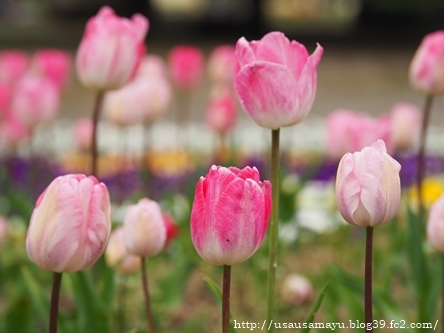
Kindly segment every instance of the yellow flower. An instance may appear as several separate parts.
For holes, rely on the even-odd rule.
[[[444,180],[439,178],[425,178],[422,183],[422,194],[424,206],[428,208],[435,202],[444,191]],[[418,193],[416,185],[412,186],[409,192],[409,201],[412,205],[417,206],[418,198]]]

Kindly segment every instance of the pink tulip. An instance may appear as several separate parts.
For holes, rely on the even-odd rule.
[[[336,199],[339,211],[345,220],[351,224],[366,227],[370,226],[374,227],[385,223],[395,216],[398,210],[400,202],[400,181],[399,172],[401,168],[400,164],[388,154],[383,140],[378,140],[369,147],[365,147],[361,152],[347,153],[341,160],[338,167],[336,183]]]
[[[259,247],[265,235],[272,207],[271,190],[271,183],[267,181],[261,182],[259,173],[256,168],[245,167],[241,170],[234,167],[227,168],[213,165],[205,178],[201,177],[196,186],[194,201],[191,214],[191,233],[192,241],[198,253],[205,261],[217,265],[233,265],[244,261],[253,255]]]
[[[289,274],[284,280],[282,286],[281,292],[283,300],[288,304],[292,306],[298,306],[309,300],[313,295],[313,288],[311,283],[306,277],[296,274]]]
[[[12,88],[10,84],[5,82],[0,82],[0,120],[5,118],[9,112],[10,110],[10,105],[12,93]]]
[[[234,79],[237,61],[235,55],[235,47],[231,45],[221,45],[212,50],[208,60],[207,68],[209,79],[214,83],[220,83],[224,84],[227,83],[231,85]]]
[[[18,50],[9,50],[0,52],[0,80],[11,84],[17,81],[27,70],[29,66],[29,56],[25,52]]]
[[[14,145],[18,144],[21,141],[30,137],[30,128],[24,124],[21,120],[11,114],[4,119],[4,120],[0,122],[0,138],[1,138],[8,143]]]
[[[204,73],[204,58],[202,53],[197,47],[181,45],[173,48],[170,52],[168,58],[172,81],[179,89],[193,89],[202,81]]]
[[[233,95],[229,91],[221,94],[217,95],[211,99],[207,108],[206,119],[206,123],[216,132],[220,134],[225,134],[234,127],[236,119],[236,102]]]
[[[91,119],[89,118],[83,118],[76,121],[76,122],[74,126],[74,139],[75,141],[77,146],[82,150],[88,151],[91,149],[92,145],[93,123]]]
[[[431,245],[437,250],[444,253],[444,195],[441,195],[437,201],[431,206],[428,219],[427,230],[427,237]]]
[[[244,37],[240,38],[236,45],[236,56],[240,69],[235,77],[234,86],[241,104],[245,111],[259,126],[271,129],[277,129],[284,126],[290,126],[298,123],[305,119],[311,109],[315,99],[317,84],[317,77],[316,70],[323,54],[323,49],[319,44],[313,54],[309,56],[308,52],[304,46],[295,41],[289,41],[281,32],[270,32],[259,41],[248,42]]]
[[[124,222],[124,239],[126,247],[129,253],[139,256],[148,257],[156,255],[164,248],[166,240],[166,228],[163,216],[159,205],[154,201],[153,201],[146,198],[142,199],[136,204],[129,207]]]
[[[29,75],[25,75],[19,80],[14,87],[11,105],[11,112],[29,127],[34,127],[38,122],[53,120],[57,115],[59,111],[60,101],[60,93],[52,83],[46,78]]]
[[[88,177],[84,175],[66,175],[55,178],[38,199],[35,208],[32,214],[27,234],[26,247],[28,255],[33,262],[41,268],[57,272],[73,272],[85,269],[93,265],[103,253],[107,245],[111,230],[110,203],[108,191],[105,185],[92,176]]]
[[[142,60],[142,61],[137,72],[137,77],[166,77],[167,73],[165,61],[159,56],[155,55],[146,55]]]
[[[415,54],[410,65],[409,73],[410,83],[414,89],[416,89],[427,94],[438,95],[444,94],[444,31],[438,31],[425,36]]]
[[[53,49],[43,49],[37,51],[34,55],[32,61],[32,65],[37,73],[48,78],[54,85],[60,92],[67,86],[71,68],[71,57],[69,53],[61,50]]]
[[[391,132],[392,142],[396,151],[404,151],[411,150],[415,147],[419,140],[420,130],[421,130],[422,114],[420,110],[415,105],[407,103],[396,103],[390,112]]]
[[[141,264],[140,257],[133,255],[129,254],[126,249],[124,241],[124,227],[119,227],[112,232],[110,236],[109,242],[105,252],[105,256],[107,264],[112,267],[115,267],[116,271],[121,274],[131,274],[136,272],[140,270]]]
[[[172,241],[174,239],[178,236],[179,232],[179,229],[171,215],[164,212],[161,213],[163,217],[166,230],[166,239],[164,249],[167,248]]]
[[[131,80],[135,75],[145,52],[144,40],[147,33],[149,24],[147,19],[143,16],[139,14],[132,15],[131,20],[116,16],[111,8],[106,6],[101,8],[97,15],[89,20],[86,26],[85,32],[77,52],[76,59],[76,68],[80,81],[88,88],[98,91],[112,90],[120,88]]]

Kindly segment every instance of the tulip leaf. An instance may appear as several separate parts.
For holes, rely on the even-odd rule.
[[[28,297],[24,292],[21,296],[13,300],[9,300],[9,305],[6,311],[5,322],[5,332],[23,333],[34,332],[36,331],[31,327],[32,319],[32,307]]]
[[[308,333],[311,329],[309,324],[313,323],[314,318],[322,303],[330,282],[326,282],[315,302],[312,308],[306,318],[304,328],[301,329],[301,333]]]
[[[38,312],[44,322],[47,323],[49,316],[49,309],[50,305],[47,297],[42,294],[42,290],[43,290],[33,276],[28,267],[24,266],[21,269],[22,276],[29,293],[32,302],[34,307]]]

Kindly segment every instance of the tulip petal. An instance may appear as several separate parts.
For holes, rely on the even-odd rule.
[[[237,42],[236,44],[235,55],[237,59],[238,64],[242,67],[248,64],[252,64],[256,59],[256,58],[252,49],[251,48],[250,43],[243,37],[241,37]]]
[[[204,239],[206,233],[208,229],[207,225],[206,214],[206,202],[204,194],[204,184],[205,178],[201,176],[195,188],[195,196],[193,204],[191,213],[190,226],[192,241],[196,249],[199,253],[202,251]]]
[[[245,66],[237,73],[234,86],[245,112],[260,126],[271,129],[277,129],[288,124],[299,112],[294,112],[297,104],[297,85],[292,73],[287,67],[281,65],[260,61]]]

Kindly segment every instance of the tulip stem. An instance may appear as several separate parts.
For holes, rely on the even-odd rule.
[[[373,232],[374,227],[368,226],[370,227],[366,227],[366,237],[365,260],[365,298],[364,302],[365,306],[364,305],[365,311],[365,319],[366,325],[370,325],[367,327],[371,327],[372,323],[372,254]],[[372,329],[368,330],[366,330],[372,332]]]
[[[433,95],[427,95],[426,100],[423,111],[421,131],[420,138],[420,143],[418,155],[417,166],[417,181],[418,203],[418,208],[419,218],[421,222],[423,222],[424,212],[424,204],[422,190],[422,181],[424,177],[425,173],[425,151],[426,137],[433,99]]]
[[[223,279],[222,302],[222,333],[230,333],[230,296],[231,274],[231,266],[227,265],[223,265]]]
[[[62,278],[62,273],[54,272],[53,276],[53,280],[51,296],[50,316],[49,329],[49,333],[57,333],[58,311],[60,290]]]
[[[93,124],[92,143],[92,147],[91,152],[92,156],[91,167],[91,175],[97,177],[97,164],[98,156],[97,139],[98,123],[100,116],[100,111],[104,96],[104,92],[103,91],[99,91],[96,96],[93,111]]]
[[[271,162],[272,197],[272,213],[270,223],[269,257],[268,291],[267,318],[267,322],[271,322],[274,318],[275,306],[275,288],[276,280],[277,258],[278,234],[279,199],[279,139],[280,129],[272,130],[272,139]],[[271,332],[275,331],[272,327]]]
[[[147,322],[148,332],[153,333],[155,332],[151,309],[150,301],[150,297],[148,287],[148,279],[146,269],[145,257],[142,256],[141,259],[142,282],[145,303]]]

